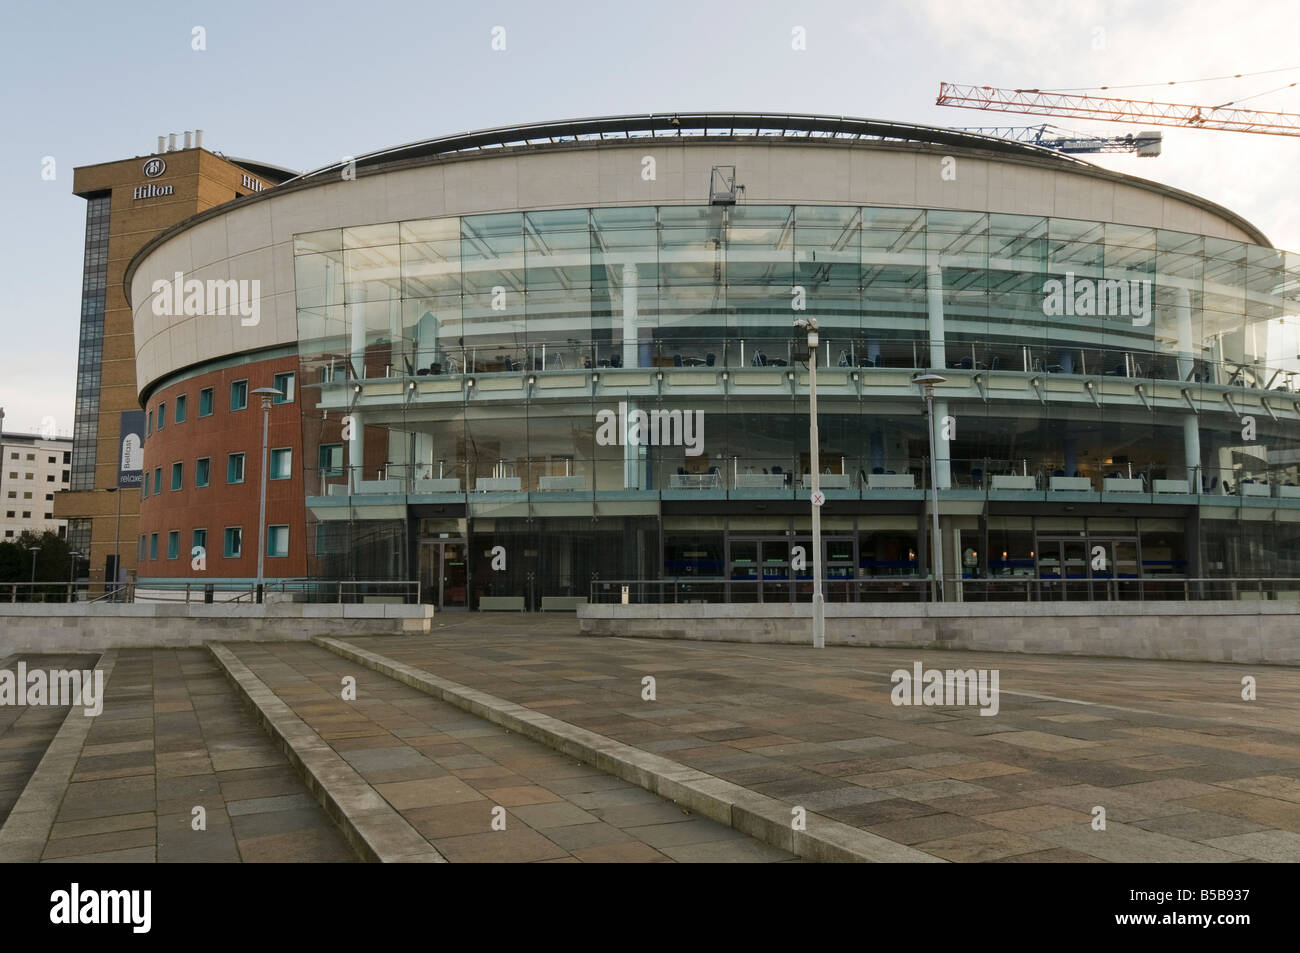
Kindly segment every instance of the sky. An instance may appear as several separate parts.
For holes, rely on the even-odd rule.
[[[202,128],[207,148],[303,171],[393,145],[480,128],[583,116],[716,110],[821,113],[947,126],[1031,125],[1043,121],[1102,135],[1120,135],[1143,127],[955,109],[934,105],[940,81],[1020,88],[1061,89],[1177,81],[1177,85],[1106,94],[1214,105],[1300,81],[1300,71],[1209,83],[1183,81],[1300,66],[1294,40],[1300,17],[1295,0],[1225,4],[1220,0],[831,0],[827,2],[670,0],[636,3],[557,0],[475,4],[386,0],[351,2],[28,2],[4,0],[0,12],[0,395],[6,430],[35,431],[48,416],[61,434],[71,434],[86,202],[71,194],[73,168],[152,152],[158,134]],[[1164,128],[1164,155],[1153,159],[1122,155],[1090,157],[1097,164],[1190,191],[1244,215],[1280,248],[1300,251],[1300,200],[1294,187],[1300,138]],[[1299,85],[1245,103],[1250,108],[1300,112]],[[504,28],[505,50],[492,49],[496,27]],[[802,28],[806,48],[794,49],[795,28]],[[202,27],[203,49],[194,49],[195,27]]]

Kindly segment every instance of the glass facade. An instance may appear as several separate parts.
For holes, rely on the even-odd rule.
[[[695,576],[741,584],[755,598],[798,590],[795,512],[804,512],[811,467],[844,520],[825,565],[847,579],[925,575],[929,563],[924,494],[934,483],[944,501],[946,571],[970,578],[1070,578],[1083,541],[1105,548],[1110,575],[1084,576],[1117,598],[1123,574],[1180,576],[1295,563],[1296,540],[1269,511],[1275,564],[1214,543],[1214,534],[1186,528],[1205,507],[1300,507],[1297,370],[1300,255],[1213,237],[1088,221],[955,211],[848,206],[708,205],[569,209],[470,216],[341,228],[295,236],[295,261],[304,449],[313,571],[327,578],[415,578],[480,595],[585,595],[594,573],[632,578]],[[791,327],[797,317],[817,317],[820,457],[808,452],[808,347]],[[1087,519],[1119,518],[1123,504],[1165,508],[1119,525],[1054,526],[1049,515],[1026,515],[1024,527],[998,523],[1024,502]],[[909,376],[921,369],[949,378],[936,394],[934,466],[924,405]],[[452,507],[459,525],[432,534],[429,507]],[[490,569],[497,545],[508,553],[504,569]],[[458,571],[446,548],[463,544]]]
[[[110,194],[90,197],[87,202],[86,229],[75,405],[71,480],[69,488],[74,491],[93,489],[97,450],[100,382],[102,369],[106,279],[108,262]]]

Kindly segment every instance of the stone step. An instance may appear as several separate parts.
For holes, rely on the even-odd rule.
[[[353,807],[354,816],[377,797],[431,849],[456,862],[741,860],[784,861],[794,857],[636,786],[463,711],[410,686],[314,645],[284,642],[212,645],[213,653],[248,690],[263,712],[262,716],[299,757],[327,802]],[[386,832],[409,844],[405,831],[385,816]],[[343,699],[345,678],[355,679],[355,699]],[[353,816],[359,838],[366,836],[362,817]],[[371,842],[381,859],[403,859],[386,856],[381,844]],[[493,829],[494,818],[506,828]]]
[[[309,795],[289,764],[262,732],[206,649],[119,649],[106,652],[97,665],[105,674],[103,711],[91,718],[78,708],[70,710],[0,833],[0,861],[89,862],[209,862],[354,861],[358,859],[334,824]],[[202,829],[195,830],[196,808],[202,808]]]

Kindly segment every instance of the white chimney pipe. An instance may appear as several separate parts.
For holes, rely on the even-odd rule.
[[[176,150],[177,142],[177,134],[171,132],[168,136],[168,152]]]
[[[184,149],[188,151],[191,147],[192,139],[192,132],[188,130],[184,132]]]
[[[157,144],[156,153],[161,154],[165,149],[165,136],[159,135],[157,138]]]
[[[195,148],[202,148],[203,136],[203,130],[197,128],[194,132],[194,144]]]

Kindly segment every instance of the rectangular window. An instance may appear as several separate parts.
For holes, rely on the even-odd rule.
[[[16,511],[6,511],[6,518],[12,519],[16,517]]]
[[[224,556],[230,558],[236,558],[242,556],[242,527],[226,527],[224,537]]]
[[[158,538],[158,534],[155,533],[150,534],[149,547],[149,559],[153,560],[157,558]]]
[[[200,390],[199,395],[199,417],[207,417],[213,415],[214,395],[214,388],[208,387]]]
[[[143,534],[139,536],[137,559],[141,561],[145,560],[147,537]]]
[[[227,484],[236,484],[244,482],[245,462],[245,455],[241,453],[228,454],[227,476],[226,480]]]
[[[210,458],[204,457],[196,460],[196,487],[208,487],[210,479]]]
[[[162,491],[161,467],[156,467],[154,473],[154,495],[159,495]]]
[[[54,482],[56,477],[52,474],[47,474],[47,482]]]
[[[320,444],[318,450],[318,465],[323,477],[337,476],[342,475],[343,459],[343,444]]]
[[[166,414],[166,403],[164,401],[158,405],[157,429],[160,431],[165,428]]]
[[[71,452],[69,451],[63,453],[63,464],[71,464]]]
[[[143,475],[142,494],[142,498],[148,496],[150,484],[150,475],[148,471],[145,471]]]
[[[175,423],[179,424],[186,421],[187,416],[187,395],[178,395],[175,401]]]
[[[230,411],[237,411],[247,408],[248,388],[248,380],[233,381],[230,390]]]
[[[61,476],[61,482],[67,483],[70,478],[70,470],[63,470]]]
[[[292,474],[292,448],[282,448],[280,449],[271,449],[270,455],[269,480],[281,480],[290,479]]]
[[[295,389],[295,374],[291,372],[274,374],[272,387],[282,395],[274,398],[274,403],[279,404],[293,402]]]
[[[151,409],[148,413],[147,422],[146,436],[151,435],[153,431],[154,412]]]
[[[289,525],[272,525],[267,527],[267,549],[266,556],[271,557],[284,557],[288,555],[289,541]]]
[[[192,535],[192,539],[191,556],[194,548],[202,548],[206,554],[206,529],[194,529]]]
[[[172,464],[171,477],[171,490],[176,491],[182,489],[183,483],[183,462],[175,462]]]
[[[23,511],[22,516],[23,519],[30,519],[31,515],[31,511]]]
[[[173,530],[168,533],[167,554],[167,559],[177,559],[179,555],[179,531]]]

